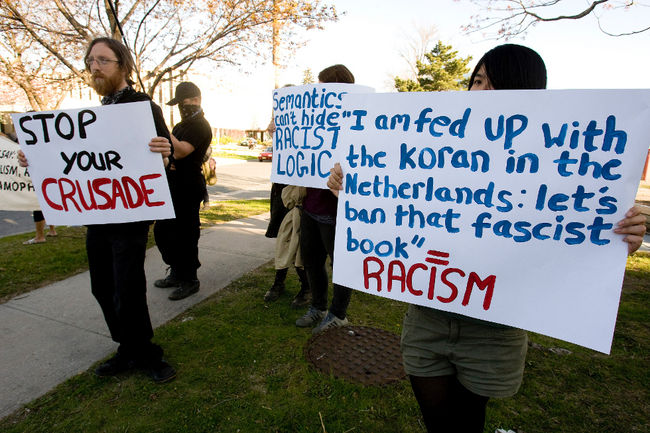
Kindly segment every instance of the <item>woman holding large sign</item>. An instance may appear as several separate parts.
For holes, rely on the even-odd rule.
[[[521,385],[527,348],[527,334],[524,330],[453,313],[411,304],[404,319],[402,338],[403,363],[429,432],[446,432],[451,431],[480,432],[484,430],[486,405],[490,397],[508,397],[514,395]],[[471,76],[469,90],[545,89],[547,80],[545,64],[539,54],[529,48],[517,45],[506,44],[488,51],[477,64]],[[613,232],[625,235],[624,241],[628,243],[628,253],[634,252],[641,244],[645,230],[645,217],[635,208],[631,208]],[[332,171],[327,184],[336,195],[342,187],[343,173],[338,164]]]

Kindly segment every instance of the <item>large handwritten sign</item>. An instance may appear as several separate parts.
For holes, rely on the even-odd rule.
[[[338,157],[345,173],[344,190],[339,197],[333,281],[361,291],[542,333],[604,352],[610,351],[626,259],[627,245],[611,230],[633,204],[650,138],[650,91],[510,91],[345,95],[339,143],[344,147]]]
[[[339,124],[342,119],[341,102],[343,96],[349,93],[372,92],[370,87],[348,84],[328,83],[280,88],[273,91],[273,113],[276,129],[273,140],[273,168],[271,174],[271,181],[284,184],[320,188],[325,188],[330,169],[334,164],[333,156],[339,143]]]
[[[25,211],[38,209],[39,205],[35,194],[33,185],[26,168],[23,168],[18,165],[17,154],[19,148],[18,144],[5,137],[0,136],[0,209],[7,210]]]
[[[113,223],[170,218],[174,217],[173,207],[160,154],[150,152],[147,144],[156,134],[150,103],[144,102],[110,105],[84,109],[12,114],[21,148],[29,161],[30,174],[34,182],[42,211],[49,224],[68,225]]]

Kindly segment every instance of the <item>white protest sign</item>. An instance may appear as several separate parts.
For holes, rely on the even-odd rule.
[[[650,90],[578,90],[574,91],[496,91],[346,95],[343,106],[344,113],[339,139],[345,155],[340,161],[345,177],[338,205],[333,279],[336,283],[369,293],[538,332],[607,353],[611,347],[626,260],[627,244],[611,230],[633,204],[650,138]]]
[[[340,128],[339,123],[342,119],[341,102],[343,96],[349,93],[363,93],[374,92],[373,88],[351,84],[328,83],[279,88],[273,91],[273,113],[276,130],[273,139],[273,166],[271,174],[271,182],[326,189],[327,177],[336,160],[333,156],[336,152]]]
[[[18,144],[5,137],[0,136],[0,209],[4,210],[21,211],[32,211],[40,208],[39,206],[31,179],[26,168],[18,166],[17,153],[19,149]]]
[[[156,134],[150,102],[142,102],[110,105],[81,109],[12,114],[21,148],[26,156],[41,208],[48,224],[60,225],[102,224],[173,218],[174,213],[161,155],[150,151],[148,144]]]

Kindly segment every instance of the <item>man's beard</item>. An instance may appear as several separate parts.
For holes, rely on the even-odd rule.
[[[92,77],[91,85],[100,96],[105,96],[110,95],[120,90],[119,87],[122,83],[123,79],[119,71],[118,71],[111,75],[107,75],[100,72],[94,73]]]

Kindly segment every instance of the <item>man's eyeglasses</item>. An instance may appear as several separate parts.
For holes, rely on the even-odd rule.
[[[119,60],[108,59],[103,57],[93,58],[95,57],[88,57],[85,61],[86,66],[89,67],[91,66],[93,62],[98,62],[96,63],[100,66],[105,66],[112,62],[119,63]]]

